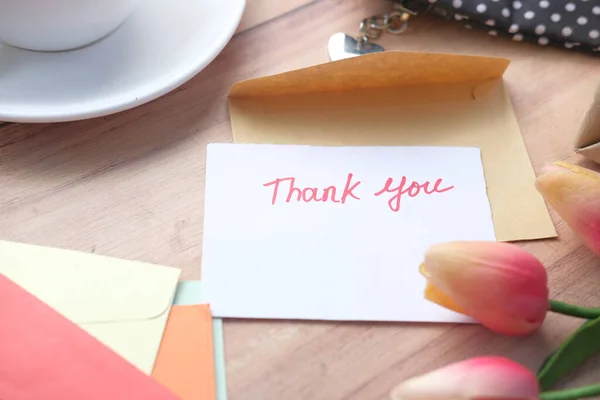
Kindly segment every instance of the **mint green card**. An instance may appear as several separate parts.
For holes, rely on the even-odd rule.
[[[213,318],[213,334],[216,387],[217,400],[227,400],[227,391],[225,361],[222,320],[219,318]],[[176,305],[188,305],[201,304],[200,297],[201,283],[198,279],[197,281],[180,281],[177,290],[173,303]]]

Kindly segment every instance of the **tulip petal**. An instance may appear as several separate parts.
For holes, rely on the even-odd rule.
[[[519,247],[508,243],[486,242],[449,242],[431,246],[426,252],[423,269],[429,282],[444,295],[430,294],[434,302],[452,309],[457,308],[489,328],[500,333],[512,335],[521,335],[528,334],[538,329],[544,321],[548,306],[547,274],[544,267],[535,257]],[[444,296],[452,300],[447,304]]]
[[[600,174],[585,168],[561,161],[555,163],[554,168],[547,168],[536,180],[536,188],[547,202],[594,253],[600,256]]]
[[[440,290],[429,281],[427,281],[426,286],[424,292],[424,298],[443,307],[448,309],[459,313],[466,314],[466,312],[460,307],[446,294]],[[420,273],[427,278],[429,277],[429,273],[427,272],[424,264],[421,264],[419,268]]]
[[[537,399],[539,394],[539,385],[534,373],[522,365],[507,358],[499,357],[479,357],[452,364],[421,376],[409,379],[393,389],[390,395],[392,400],[465,400],[484,399],[488,400],[531,399]]]
[[[443,307],[462,314],[469,315],[459,306],[447,295],[428,281],[424,293],[424,298]]]

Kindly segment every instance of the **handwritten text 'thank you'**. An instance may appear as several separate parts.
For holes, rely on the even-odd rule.
[[[326,202],[344,204],[350,201],[359,201],[361,181],[357,180],[352,173],[348,173],[344,187],[332,185],[324,188],[312,187],[303,187],[297,186],[295,177],[278,178],[262,185],[272,190],[271,204],[274,205],[282,201],[288,203],[293,202]],[[451,191],[455,186],[444,186],[442,178],[438,178],[432,184],[429,180],[422,183],[415,181],[409,181],[406,176],[401,176],[397,185],[392,177],[388,178],[381,189],[372,195],[377,196],[389,195],[388,206],[394,212],[400,211],[403,196],[416,197],[420,195],[429,195]]]

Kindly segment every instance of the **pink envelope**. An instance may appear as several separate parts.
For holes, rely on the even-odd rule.
[[[5,400],[180,400],[176,396],[73,323],[0,273],[0,399]]]

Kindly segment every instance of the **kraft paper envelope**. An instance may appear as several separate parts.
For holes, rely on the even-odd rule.
[[[180,274],[179,269],[79,252],[4,241],[0,241],[0,272],[74,322],[144,372],[149,375],[154,365]]]
[[[4,400],[153,400],[178,400],[176,396],[76,325],[11,280],[0,274],[0,320],[2,324],[0,331],[0,398]]]
[[[217,400],[227,400],[227,390],[226,375],[225,356],[222,319],[218,318],[212,318],[212,337],[214,349],[213,348],[214,370],[216,382],[216,396]],[[194,305],[201,304],[201,281],[195,280],[189,281],[180,281],[177,290],[173,304],[176,305]]]
[[[242,143],[262,143],[328,145],[404,145],[473,146],[481,149],[497,241],[508,241],[557,236],[545,203],[534,187],[534,173],[509,99],[505,92],[502,76],[509,63],[507,59],[443,54],[383,52],[333,62],[271,76],[239,82],[230,89],[229,105],[234,141]]]
[[[152,375],[156,380],[183,400],[216,400],[215,374],[213,350],[212,325],[212,317],[208,303],[199,305],[174,305],[171,310]]]
[[[597,163],[600,163],[600,85],[596,90],[593,98],[583,118],[580,129],[575,141],[575,150],[582,155],[591,160]]]

